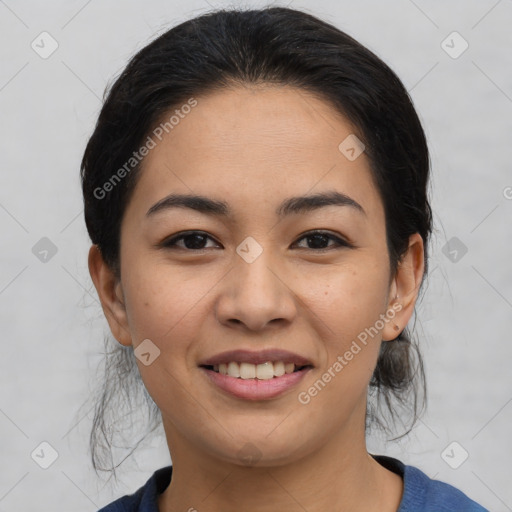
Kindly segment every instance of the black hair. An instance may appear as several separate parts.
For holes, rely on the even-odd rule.
[[[409,236],[418,232],[424,240],[425,274],[427,270],[427,247],[432,228],[432,215],[428,198],[430,162],[425,135],[409,94],[397,76],[383,61],[353,38],[330,24],[302,11],[281,7],[269,7],[260,9],[224,9],[206,13],[182,23],[161,35],[137,53],[115,81],[106,96],[93,133],[86,147],[81,166],[85,222],[92,242],[97,245],[105,261],[120,279],[120,224],[144,163],[131,159],[162,119],[176,108],[210,92],[236,86],[263,84],[288,85],[313,93],[347,118],[358,131],[357,135],[364,144],[374,180],[384,204],[387,242],[392,276],[408,246]],[[375,424],[388,432],[398,417],[405,426],[397,407],[405,407],[413,418],[409,428],[401,437],[409,433],[426,403],[426,386],[423,363],[419,349],[406,327],[393,342],[382,342],[378,361],[369,385],[369,396],[376,397],[373,405],[368,402],[366,427]],[[112,462],[111,439],[119,419],[107,423],[106,412],[118,413],[123,394],[130,407],[137,392],[149,409],[150,422],[155,429],[159,420],[158,408],[144,388],[136,367],[132,347],[125,347],[115,342],[106,354],[104,378],[97,399],[90,441],[94,469],[108,470],[101,465],[106,455]],[[389,415],[379,413],[382,400]],[[105,344],[113,342],[107,337]]]

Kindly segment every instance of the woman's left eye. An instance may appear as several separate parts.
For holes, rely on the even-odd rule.
[[[333,249],[339,247],[350,247],[351,245],[346,241],[328,232],[319,231],[315,231],[306,234],[299,239],[300,240],[308,239],[308,243],[312,243],[313,247],[308,247],[311,249],[322,250],[326,250]],[[336,245],[328,247],[323,247],[324,243],[330,240],[334,240]]]
[[[306,249],[312,249],[316,251],[323,251],[333,249],[340,247],[352,247],[349,242],[328,232],[322,231],[312,231],[299,238],[296,244],[300,241],[305,240],[313,247],[299,247]],[[208,239],[212,240],[214,239],[202,231],[193,231],[181,234],[165,241],[161,245],[167,248],[177,247],[194,251],[198,251],[206,249],[204,245]],[[335,241],[334,246],[324,246],[330,241]],[[177,244],[178,241],[183,241],[182,245]]]

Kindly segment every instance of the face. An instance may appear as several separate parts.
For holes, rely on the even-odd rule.
[[[144,384],[161,411],[171,451],[173,443],[187,443],[211,457],[240,464],[243,450],[255,451],[262,464],[279,465],[316,451],[330,439],[343,437],[348,445],[363,439],[367,386],[375,367],[382,339],[393,339],[404,326],[413,310],[415,295],[390,315],[396,293],[401,297],[414,286],[421,274],[421,262],[405,266],[402,274],[390,275],[383,205],[373,181],[365,152],[353,160],[339,149],[339,144],[356,131],[353,126],[327,103],[303,91],[287,87],[255,86],[221,91],[197,98],[197,105],[148,153],[138,182],[123,217],[121,229],[121,278],[110,297],[103,292],[102,303],[116,340],[148,354],[146,363],[136,359]],[[218,354],[239,349],[275,362],[301,357],[307,368],[281,377],[248,380],[222,376],[204,365]],[[201,195],[223,208],[200,209],[161,202],[169,195]],[[338,200],[322,206],[312,201],[285,203],[293,197],[338,193]],[[240,362],[245,356],[238,354],[223,357],[227,361]],[[411,261],[418,261],[422,252],[420,241]],[[91,271],[100,294],[99,272]],[[265,350],[287,351],[293,354],[273,353],[261,354]],[[279,363],[272,368],[280,374]]]

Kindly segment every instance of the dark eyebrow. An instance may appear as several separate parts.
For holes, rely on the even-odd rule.
[[[292,197],[284,200],[275,212],[278,217],[283,217],[292,214],[303,214],[318,209],[322,207],[334,205],[339,206],[348,206],[365,215],[366,213],[362,206],[357,202],[348,196],[336,191],[330,191],[306,196]],[[232,215],[232,211],[227,203],[199,195],[170,194],[159,201],[149,208],[146,216],[150,216],[158,212],[172,208],[189,208],[204,214],[224,217],[228,217]]]
[[[325,206],[348,206],[365,215],[366,213],[362,206],[352,198],[342,193],[335,191],[328,191],[321,193],[313,194],[313,195],[293,197],[285,200],[276,211],[277,217],[282,217],[291,214],[295,214],[306,213]]]

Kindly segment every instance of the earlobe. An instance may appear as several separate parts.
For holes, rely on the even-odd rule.
[[[128,324],[123,292],[121,283],[115,276],[113,271],[105,262],[97,245],[92,245],[89,251],[88,262],[89,271],[111,331],[116,340],[123,345],[128,346],[132,344],[131,337]]]
[[[403,309],[403,305],[398,294],[395,294],[394,298],[391,304],[389,305],[385,315],[387,321],[384,328],[382,332],[382,341],[393,341],[399,336],[405,325],[401,323],[403,321],[402,317],[400,313]]]
[[[424,270],[424,249],[422,237],[417,233],[410,236],[408,249],[399,263],[390,291],[390,296],[393,297],[388,304],[388,309],[386,315],[389,320],[381,333],[383,341],[391,341],[397,338],[407,324],[413,313],[423,276]]]

